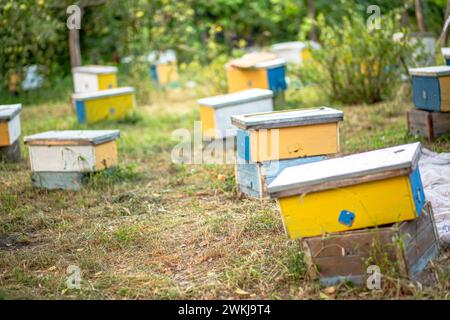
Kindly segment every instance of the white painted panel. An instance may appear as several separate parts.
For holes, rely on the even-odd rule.
[[[21,131],[20,119],[20,115],[18,113],[12,120],[8,122],[8,128],[9,134],[10,144],[12,144],[20,137]]]
[[[30,146],[29,150],[31,166],[32,171],[37,172],[90,172],[95,170],[95,161],[94,146]]]
[[[268,112],[273,111],[273,100],[270,98],[263,100],[257,101],[253,101],[246,103],[233,106],[220,108],[215,110],[215,117],[216,129],[220,132],[223,137],[230,137],[236,135],[237,129],[231,122],[231,115],[241,115],[250,113],[263,112]]]
[[[74,72],[73,74],[74,88],[75,93],[93,92],[98,91],[98,77],[96,74],[82,73],[78,72]]]

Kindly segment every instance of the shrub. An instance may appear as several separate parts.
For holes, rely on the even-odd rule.
[[[380,22],[381,29],[373,29],[366,26],[366,22],[361,16],[351,13],[343,18],[342,27],[327,24],[323,16],[318,16],[318,25],[321,32],[320,39],[324,48],[313,52],[316,64],[309,66],[316,68],[322,79],[320,83],[330,99],[346,104],[369,103],[375,103],[391,97],[401,80],[401,73],[406,71],[405,61],[410,61],[414,46],[410,43],[407,30],[400,27],[399,17],[393,14],[382,16]]]

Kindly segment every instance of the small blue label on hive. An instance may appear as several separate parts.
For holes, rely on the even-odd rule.
[[[355,218],[355,214],[354,213],[347,210],[342,210],[339,216],[338,220],[340,223],[345,225],[351,227],[353,223]]]

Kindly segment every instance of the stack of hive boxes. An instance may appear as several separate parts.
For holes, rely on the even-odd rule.
[[[117,87],[117,67],[101,66],[91,65],[93,66],[84,66],[73,68],[74,93],[72,96],[72,103],[77,115],[78,122],[82,124],[89,124],[108,119],[116,120],[124,118],[126,114],[134,108],[135,104],[134,89],[131,87]]]
[[[261,198],[267,195],[267,187],[278,175],[284,169],[290,167],[326,159],[327,156],[338,153],[340,148],[339,139],[339,122],[343,120],[343,112],[327,107],[320,108],[248,114],[232,116],[232,123],[238,128],[237,135],[237,150],[236,181],[238,192],[245,194],[252,197]]]
[[[88,130],[82,131],[68,130],[66,131],[50,131],[25,137],[24,141],[28,146],[31,166],[33,186],[40,188],[51,189],[56,189],[77,190],[81,188],[84,180],[89,173],[96,172],[117,166],[117,149],[116,142],[120,134],[118,130]]]
[[[421,135],[427,137],[430,141],[435,139],[442,135],[450,133],[450,66],[436,66],[429,67],[410,69],[410,74],[412,77],[414,109],[408,111],[407,118],[409,133],[416,135]]]
[[[350,281],[356,284],[364,284],[367,276],[367,263],[383,268],[384,258],[388,258],[389,263],[398,263],[399,272],[411,279],[416,279],[429,261],[438,256],[439,248],[431,207],[426,203],[419,171],[418,162],[421,152],[420,143],[415,143],[311,163],[285,169],[268,187],[269,195],[277,199],[287,235],[292,239],[302,238],[302,245],[309,267],[309,273],[312,278],[319,278],[323,285],[332,285],[344,280]],[[393,224],[399,222],[399,226]]]
[[[20,116],[21,108],[21,104],[16,104],[14,105],[1,105],[0,108],[0,161],[11,162],[15,162],[21,159],[20,143],[19,138],[21,134]]]

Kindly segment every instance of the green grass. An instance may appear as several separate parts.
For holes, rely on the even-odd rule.
[[[27,97],[22,116],[23,135],[47,130],[80,129],[118,129],[122,132],[118,143],[120,166],[116,169],[92,175],[80,192],[35,190],[31,186],[27,149],[22,145],[25,160],[16,164],[0,164],[0,237],[13,237],[17,240],[12,248],[0,247],[0,299],[22,298],[45,299],[108,299],[245,298],[277,299],[330,298],[448,298],[449,280],[449,253],[444,254],[428,272],[437,275],[437,280],[422,290],[409,286],[403,278],[399,284],[386,286],[380,293],[344,285],[338,286],[334,294],[325,294],[323,288],[308,279],[305,261],[298,241],[289,241],[285,236],[276,203],[270,200],[239,199],[235,193],[233,165],[187,165],[173,164],[170,159],[172,147],[178,142],[172,140],[173,129],[185,128],[192,132],[193,122],[198,119],[196,96],[183,89],[153,94],[152,104],[141,106],[135,114],[120,122],[104,122],[87,127],[78,125],[69,101],[69,91],[58,93],[48,101]],[[345,113],[345,120],[341,127],[342,150],[344,154],[384,147],[418,140],[407,134],[405,112],[412,105],[398,100],[373,106],[339,106]],[[307,92],[287,92],[285,107],[296,108],[326,104],[319,93],[308,87]],[[69,265],[78,265],[82,272],[82,290],[66,289],[66,270]],[[425,147],[438,151],[450,152],[450,142],[444,139],[435,143],[423,142]]]

